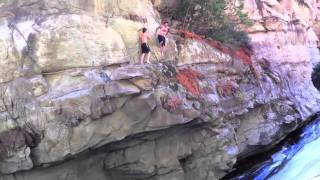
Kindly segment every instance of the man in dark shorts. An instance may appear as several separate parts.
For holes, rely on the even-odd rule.
[[[169,24],[166,20],[161,26],[157,28],[158,40],[159,42],[161,55],[163,55],[164,48],[166,44],[166,36],[169,32]]]
[[[144,59],[146,55],[146,62],[149,63],[151,62],[149,61],[150,55],[150,49],[148,45],[148,39],[150,39],[150,37],[147,31],[147,28],[143,28],[142,31],[141,35],[140,33],[141,49],[141,54],[140,63],[143,64],[144,64]]]

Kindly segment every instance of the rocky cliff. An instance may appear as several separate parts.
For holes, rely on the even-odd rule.
[[[318,40],[314,29],[318,14],[317,4],[313,1],[255,1],[247,0],[244,5],[250,16],[254,21],[254,26],[248,30],[252,39],[252,52],[241,56],[236,52],[226,51],[220,47],[187,35],[183,38],[176,34],[170,34],[165,58],[160,56],[154,39],[152,43],[153,65],[138,65],[139,46],[138,41],[138,30],[144,26],[154,32],[162,17],[158,10],[177,5],[177,1],[121,0],[1,0],[0,5],[0,109],[0,179],[7,180],[85,180],[89,179],[124,180],[138,179],[149,180],[206,180],[219,179],[231,170],[237,159],[253,154],[278,142],[319,110],[320,95],[311,82],[312,65],[320,60],[319,52],[316,45]]]

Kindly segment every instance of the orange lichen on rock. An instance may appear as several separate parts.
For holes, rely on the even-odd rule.
[[[178,79],[179,83],[183,85],[186,89],[194,95],[196,96],[200,96],[201,92],[199,84],[199,79],[204,76],[200,73],[196,71],[189,68],[186,68],[178,71],[176,78]]]
[[[252,65],[252,63],[251,59],[252,53],[248,48],[244,48],[242,47],[235,50],[229,47],[218,41],[211,39],[205,39],[205,37],[199,35],[189,31],[185,30],[179,30],[183,37],[193,39],[207,44],[211,46],[212,47],[217,49],[223,53],[230,55],[231,57],[240,59],[244,63],[250,65]]]

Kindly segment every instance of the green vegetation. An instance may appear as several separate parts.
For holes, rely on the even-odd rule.
[[[183,22],[184,28],[209,38],[215,39],[221,42],[228,43],[236,45],[248,45],[250,40],[246,32],[243,31],[244,28],[252,25],[252,23],[249,19],[247,14],[243,12],[243,3],[236,5],[227,0],[182,0],[179,7],[176,11],[175,15],[179,20]]]

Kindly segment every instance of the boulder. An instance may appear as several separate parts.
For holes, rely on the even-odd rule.
[[[41,24],[39,33],[36,34],[35,51],[35,60],[42,72],[56,71],[76,67],[86,67],[107,65],[127,62],[126,53],[127,53],[125,45],[120,35],[111,28],[106,28],[104,24],[100,21],[97,21],[90,16],[82,15],[62,15],[56,18],[50,18]]]
[[[136,94],[140,93],[140,92],[139,88],[138,88],[132,84],[126,81],[120,81],[116,82],[112,82],[108,83],[103,87],[105,94],[105,96],[112,97],[118,97],[128,95]]]
[[[197,41],[190,39],[188,40],[187,40],[183,43],[179,44],[179,48],[178,61],[178,65],[186,65],[196,63],[225,63],[229,62],[233,59],[227,54],[222,53],[216,49],[203,42]]]
[[[112,80],[116,80],[129,79],[137,77],[152,77],[150,76],[154,73],[153,72],[146,68],[142,68],[141,66],[137,65],[128,65],[130,66],[121,67],[112,71],[111,76],[110,74],[110,79]]]
[[[32,138],[26,131],[17,129],[16,129],[9,131],[5,132],[1,132],[0,137],[1,142],[0,145],[1,156],[0,165],[0,173],[3,174],[8,174],[16,172],[16,171],[27,170],[31,169],[33,167],[33,163],[30,157],[30,151],[31,153],[29,146],[33,145]]]

